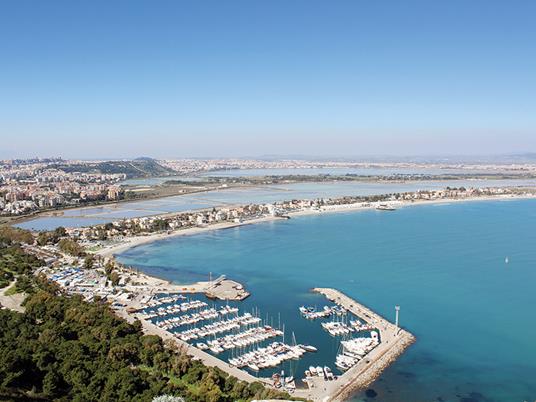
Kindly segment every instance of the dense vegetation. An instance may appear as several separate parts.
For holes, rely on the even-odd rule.
[[[208,368],[184,354],[167,348],[159,337],[142,334],[140,323],[130,324],[119,318],[105,305],[84,302],[81,298],[58,295],[55,288],[41,280],[40,290],[30,295],[26,302],[26,312],[22,314],[6,310],[0,310],[0,400],[41,399],[65,401],[150,401],[153,397],[164,394],[182,396],[188,401],[230,401],[280,397],[287,396],[276,391],[266,389],[259,383],[249,384],[239,381],[216,368]]]
[[[66,231],[64,227],[59,227],[52,231],[43,231],[39,233],[36,239],[38,245],[43,246],[49,244],[56,244],[62,237],[66,236]]]
[[[59,164],[51,165],[50,167],[62,170],[69,173],[77,172],[84,173],[121,174],[126,174],[128,178],[158,176],[164,176],[176,173],[175,171],[161,165],[155,160],[148,158],[140,158],[130,161],[110,161],[95,163],[63,164]]]
[[[0,227],[0,289],[5,287],[16,278],[18,291],[27,291],[31,287],[30,278],[34,269],[42,265],[42,261],[35,257],[26,253],[20,246],[21,243],[33,243],[33,237],[31,233],[27,231],[10,227]]]
[[[74,240],[67,238],[59,240],[58,245],[59,250],[63,252],[64,253],[72,255],[78,257],[84,256],[85,252],[82,246],[81,246]]]
[[[9,226],[2,226],[0,229],[0,244],[25,243],[29,244],[33,243],[34,239],[32,233],[29,231]]]
[[[37,267],[41,266],[43,262],[37,258],[24,252],[19,245],[4,246],[0,246],[0,288],[4,288],[17,277],[17,287],[22,291],[27,290],[28,284],[28,276],[31,276],[33,270]]]

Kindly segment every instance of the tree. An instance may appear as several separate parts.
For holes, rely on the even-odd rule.
[[[102,241],[107,239],[107,232],[103,229],[99,229],[97,232],[97,239]]]
[[[57,392],[61,382],[60,378],[56,372],[52,370],[51,371],[47,371],[43,379],[43,393],[49,397],[53,397]]]
[[[47,245],[50,239],[48,232],[40,232],[37,237],[36,241],[39,246],[43,246]]]
[[[113,361],[126,361],[136,365],[139,361],[138,356],[139,355],[137,346],[133,343],[124,343],[126,344],[121,344],[111,347],[108,354],[108,358]]]
[[[61,227],[57,227],[54,231],[54,236],[59,239],[59,238],[63,237],[67,235],[66,229],[64,227],[60,226]]]
[[[166,220],[162,219],[156,219],[153,223],[153,230],[160,231],[168,229],[168,223]]]
[[[18,245],[9,245],[9,246],[0,243],[0,289],[6,286],[17,277],[21,279],[20,285],[22,285],[25,280],[24,276],[32,274],[34,269],[43,265],[44,262],[32,255],[28,254]]]
[[[202,381],[200,386],[199,391],[205,401],[210,402],[217,402],[221,400],[223,394],[219,387],[210,379]]]
[[[108,278],[114,269],[114,265],[113,260],[109,260],[106,264],[104,268],[105,268],[105,273]]]
[[[120,278],[119,274],[117,272],[113,271],[110,275],[110,280],[112,284],[112,286],[117,286],[119,284]]]
[[[91,255],[87,255],[84,260],[84,268],[88,270],[93,268],[94,264],[94,256],[90,254]]]
[[[85,255],[85,253],[82,246],[81,246],[75,241],[71,239],[61,239],[58,244],[59,249],[63,252],[67,254],[69,254],[78,257]]]
[[[13,243],[20,243],[33,244],[34,238],[31,232],[27,230],[25,230],[18,228],[14,228],[10,226],[0,227],[0,243],[10,244]]]

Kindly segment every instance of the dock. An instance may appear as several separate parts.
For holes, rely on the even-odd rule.
[[[331,288],[316,288],[312,291],[322,294],[332,301],[340,305],[377,328],[380,332],[381,343],[353,367],[333,381],[326,381],[322,378],[314,378],[309,382],[310,389],[297,389],[293,396],[306,398],[315,401],[345,401],[356,392],[365,388],[380,376],[382,372],[402,354],[411,344],[415,342],[415,338],[412,334],[390,322],[378,314],[339,291]]]
[[[247,292],[241,284],[235,281],[227,279],[223,275],[214,281],[210,282],[204,292],[207,298],[211,299],[228,300],[241,301],[247,298],[251,294]]]
[[[354,365],[342,374],[334,379],[328,380],[323,376],[309,376],[306,381],[308,388],[297,388],[291,395],[317,402],[340,401],[345,401],[358,391],[364,389],[380,376],[382,372],[400,356],[415,340],[414,336],[404,329],[400,328],[365,306],[337,290],[328,288],[316,288],[312,290],[321,294],[341,308],[355,315],[362,321],[379,333],[379,343]],[[224,361],[216,356],[189,343],[187,338],[171,333],[166,326],[173,325],[168,323],[163,326],[152,322],[141,309],[125,309],[118,312],[130,321],[135,318],[139,319],[145,333],[157,335],[187,354],[209,366],[214,366],[246,382],[260,382],[269,388],[275,384],[271,378],[257,377],[240,368],[236,363],[231,364]],[[241,289],[235,289],[236,282],[229,281],[224,278],[219,278],[215,281],[205,282],[220,292],[216,297],[225,299],[230,296],[227,291],[233,292]],[[184,335],[193,330],[188,330],[181,333]],[[200,340],[207,335],[201,335]],[[189,311],[183,308],[183,312]],[[334,362],[325,362],[329,364]]]
[[[250,293],[245,289],[243,285],[235,281],[223,276],[214,281],[202,281],[186,285],[178,285],[167,281],[152,279],[152,283],[147,282],[140,286],[130,286],[130,288],[136,295],[129,303],[130,308],[137,311],[146,307],[146,303],[150,298],[159,293],[190,295],[199,294],[203,294],[208,298],[213,300],[230,301],[241,301],[250,296]],[[143,275],[144,278],[150,278],[144,275]],[[138,280],[137,276],[132,276]]]

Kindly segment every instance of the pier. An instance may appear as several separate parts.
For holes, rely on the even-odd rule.
[[[344,401],[354,393],[366,387],[379,377],[382,372],[415,341],[415,337],[407,331],[397,326],[366,307],[337,290],[328,288],[316,288],[312,291],[322,294],[332,301],[365,320],[380,331],[382,342],[353,367],[332,381],[326,381],[320,377],[312,378],[308,381],[310,389],[297,389],[294,396],[303,397],[315,401]]]
[[[223,275],[214,281],[209,282],[208,286],[205,290],[206,297],[210,299],[229,300],[241,301],[247,298],[251,294],[247,292],[241,284],[232,280],[226,279]]]

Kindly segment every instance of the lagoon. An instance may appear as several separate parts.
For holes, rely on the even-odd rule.
[[[536,186],[536,179],[518,179],[516,180],[458,180],[436,181],[388,182],[342,182],[298,183],[242,188],[232,188],[154,199],[120,203],[95,207],[70,209],[63,211],[62,216],[43,216],[17,224],[21,228],[37,230],[51,230],[58,226],[73,227],[78,227],[110,222],[115,220],[145,216],[202,209],[228,205],[241,205],[249,203],[267,203],[295,199],[308,199],[363,195],[371,195],[422,190],[441,189],[448,186],[455,187],[477,187]]]
[[[458,174],[480,174],[509,173],[499,169],[494,170],[474,167],[464,169],[452,167],[381,167],[377,167],[358,167],[354,168],[350,167],[292,168],[269,168],[247,169],[232,169],[204,172],[199,175],[202,177],[247,177],[264,176],[315,175],[330,175],[334,176],[349,175],[376,175],[380,176],[399,175],[435,175]]]

